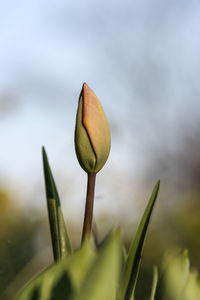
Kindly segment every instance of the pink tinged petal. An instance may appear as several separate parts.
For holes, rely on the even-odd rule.
[[[86,83],[84,83],[82,93],[83,91],[83,124],[87,132],[93,149],[96,157],[97,158],[96,167],[98,170],[98,164],[102,165],[106,162],[110,149],[110,133],[108,123],[103,109],[97,97],[94,92],[90,89]]]

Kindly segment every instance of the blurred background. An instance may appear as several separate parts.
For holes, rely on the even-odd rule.
[[[128,247],[156,180],[161,179],[161,187],[158,200],[146,242],[137,293],[138,299],[145,299],[145,293],[150,290],[152,266],[160,263],[164,253],[169,247],[188,248],[192,266],[200,268],[200,242],[199,238],[200,226],[200,76],[200,2],[196,0],[171,1],[147,0],[102,1],[97,0],[73,1],[14,1],[8,0],[0,3],[0,184],[0,299],[5,300],[13,299],[16,292],[29,278],[52,261],[41,156],[41,145],[45,146],[61,197],[64,213],[74,247],[79,246],[83,219],[86,182],[86,175],[79,166],[75,155],[73,138],[76,112],[79,95],[83,82],[87,82],[101,101],[109,121],[112,138],[112,147],[109,160],[97,178],[95,205],[95,218],[101,238],[114,225],[119,224],[123,227],[124,239]]]

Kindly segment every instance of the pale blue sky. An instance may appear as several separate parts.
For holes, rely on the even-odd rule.
[[[179,121],[189,127],[197,119],[200,106],[200,37],[200,2],[195,0],[187,1],[161,1],[157,0],[135,1],[49,1],[3,1],[0,5],[0,133],[1,139],[0,162],[0,177],[3,182],[11,181],[20,188],[24,187],[27,197],[42,180],[40,145],[45,145],[58,174],[67,174],[63,181],[75,176],[74,187],[81,182],[81,174],[77,174],[79,168],[74,154],[73,135],[77,102],[82,83],[86,81],[96,93],[102,103],[110,122],[112,133],[112,150],[110,159],[103,174],[112,174],[120,170],[122,182],[124,175],[136,170],[132,180],[137,183],[137,178],[148,163],[147,143],[166,144],[172,148],[176,147]],[[100,189],[105,185],[101,176]],[[74,193],[73,197],[77,199],[81,197]],[[118,193],[116,197],[124,197]]]

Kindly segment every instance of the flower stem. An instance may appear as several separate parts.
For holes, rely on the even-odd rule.
[[[87,189],[86,201],[85,208],[85,212],[83,228],[82,237],[82,242],[85,240],[86,236],[90,236],[91,234],[92,227],[93,209],[94,198],[95,184],[96,174],[88,174]]]

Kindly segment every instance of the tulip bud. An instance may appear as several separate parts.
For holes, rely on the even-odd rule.
[[[103,109],[97,97],[94,93],[88,86],[86,83],[84,83],[80,94],[78,107],[76,119],[75,134],[75,148],[77,157],[80,164],[83,169],[89,174],[97,174],[104,165],[109,155],[110,149],[110,133],[108,123]]]

